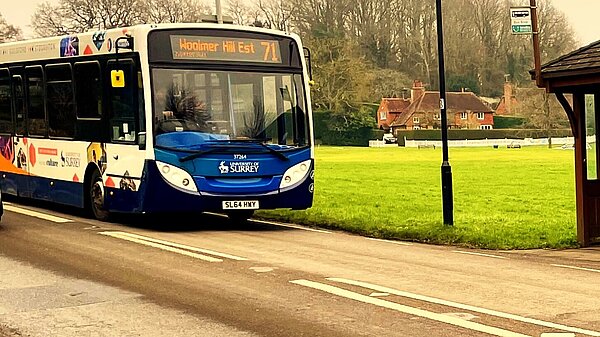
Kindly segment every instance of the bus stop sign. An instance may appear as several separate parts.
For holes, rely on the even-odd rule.
[[[511,30],[512,34],[532,34],[532,26],[531,7],[510,7],[511,26]]]

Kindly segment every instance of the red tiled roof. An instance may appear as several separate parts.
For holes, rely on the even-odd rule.
[[[410,105],[410,101],[409,99],[397,98],[382,98],[382,101],[380,105],[384,105],[387,107],[387,111],[391,113],[398,113],[402,112]]]

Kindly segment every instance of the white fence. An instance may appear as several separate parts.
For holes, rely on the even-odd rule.
[[[385,141],[381,140],[369,140],[369,147],[396,147],[399,145],[395,143],[391,144],[386,144]]]
[[[534,138],[527,138],[523,139],[495,139],[473,140],[448,140],[448,147],[491,147],[495,146],[504,147],[508,145],[533,146],[548,145],[548,138],[532,139]],[[405,140],[405,147],[419,148],[424,147],[431,147],[435,148],[443,146],[441,141],[421,140]],[[553,138],[551,140],[553,145],[569,147],[573,146],[575,138],[571,137]],[[368,142],[370,147],[380,147],[397,146],[397,144],[386,144],[381,140],[372,140]],[[590,144],[595,143],[596,140],[595,135],[587,136],[587,143]]]

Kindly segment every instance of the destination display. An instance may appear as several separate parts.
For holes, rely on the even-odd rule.
[[[281,64],[282,61],[279,41],[273,40],[207,36],[178,35],[170,35],[172,55],[174,60],[196,60],[219,61],[233,61],[263,63],[277,64]]]

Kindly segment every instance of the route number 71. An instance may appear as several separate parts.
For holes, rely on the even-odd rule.
[[[263,59],[264,61],[268,62],[270,57],[270,61],[275,62],[279,62],[276,51],[276,46],[275,42],[268,42],[264,41],[260,43],[262,44],[261,45],[265,47],[265,51]]]

